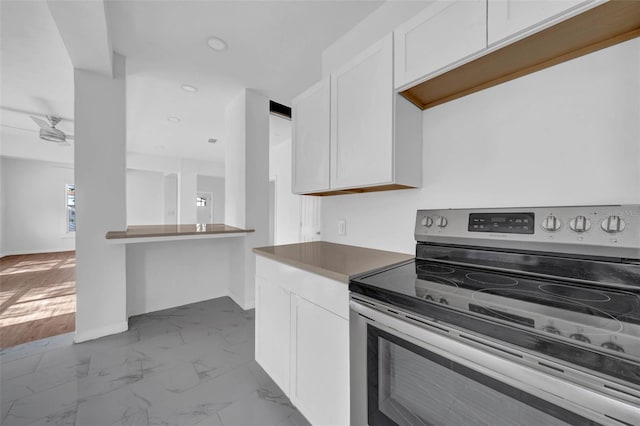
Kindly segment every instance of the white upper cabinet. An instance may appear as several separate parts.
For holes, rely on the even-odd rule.
[[[393,62],[393,53],[392,36],[390,35],[360,54],[331,76],[331,189],[339,189],[392,183],[393,179]]]
[[[355,57],[341,68],[330,75],[330,81],[324,80],[296,98],[293,104],[293,192],[301,194],[334,194],[418,187],[422,184],[422,115],[421,110],[393,91],[393,33],[389,35]]]
[[[399,27],[394,31],[395,39],[395,87],[399,88],[426,77],[443,68],[460,61],[469,56],[481,51],[487,47],[486,33],[487,29],[487,21],[486,17],[487,5],[486,0],[469,0],[465,1],[441,1],[435,2],[428,6],[420,13]]]
[[[329,189],[330,157],[330,79],[326,78],[295,98],[292,103],[293,139],[293,193],[302,194]]]
[[[546,23],[551,23],[555,17],[563,15],[573,10],[577,12],[582,11],[583,6],[589,7],[603,1],[585,0],[488,0],[488,11],[487,15],[488,23],[488,44],[490,45],[527,30],[532,29],[538,30],[544,28]]]

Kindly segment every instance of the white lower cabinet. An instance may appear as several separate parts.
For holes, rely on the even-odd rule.
[[[348,426],[350,417],[348,291],[347,284],[277,262],[260,256],[256,256],[256,360],[278,385],[310,423],[316,426]]]
[[[294,297],[295,311],[294,330],[292,337],[293,350],[292,357],[291,386],[291,400],[313,425],[349,425],[349,336],[348,321],[300,297]]]
[[[287,395],[289,394],[290,376],[290,353],[288,349],[290,345],[290,310],[291,294],[278,285],[256,276],[256,344],[255,348],[257,361],[283,391]]]

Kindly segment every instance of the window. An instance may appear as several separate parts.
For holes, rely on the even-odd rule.
[[[75,184],[65,184],[66,202],[66,224],[67,232],[76,232],[75,206]]]
[[[197,196],[196,199],[196,206],[199,207],[206,207],[207,203],[207,201],[206,197]]]

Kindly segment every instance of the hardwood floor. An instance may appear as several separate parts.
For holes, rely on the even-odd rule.
[[[66,333],[75,330],[76,294],[75,271],[75,251],[9,256],[0,259],[0,348],[5,348],[31,341]]]

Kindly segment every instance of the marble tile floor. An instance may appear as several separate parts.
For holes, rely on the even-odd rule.
[[[66,334],[23,344],[0,351],[0,370],[1,424],[5,426],[38,425],[117,426],[177,425],[220,426],[300,426],[309,424],[282,392],[254,360],[254,311],[244,311],[228,297],[211,300],[130,318],[129,331],[84,343],[72,344],[73,334]]]

